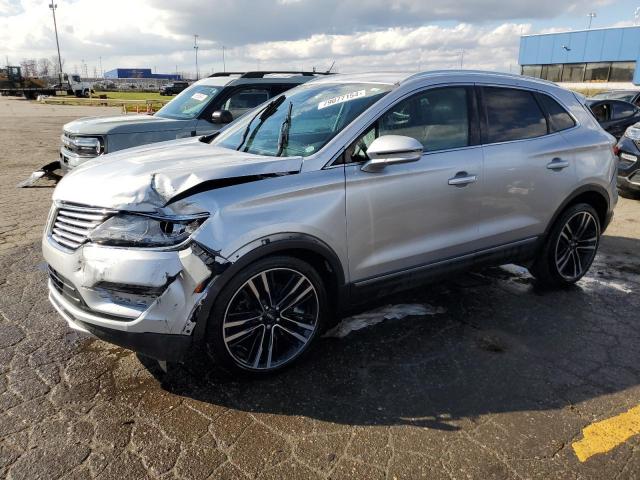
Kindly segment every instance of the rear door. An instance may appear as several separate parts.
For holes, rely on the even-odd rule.
[[[473,250],[479,233],[477,213],[482,181],[482,149],[479,144],[473,86],[461,85],[427,89],[398,102],[385,113],[346,150],[345,159],[349,269],[351,277],[356,282],[390,274],[401,273],[410,269],[467,253]],[[362,171],[362,164],[367,160],[366,149],[375,138],[384,135],[401,135],[415,138],[423,144],[424,152],[420,160],[410,163],[391,165],[376,173]]]
[[[575,127],[575,121],[558,102],[549,95],[524,89],[498,86],[481,86],[478,91],[480,95],[484,160],[484,180],[479,208],[480,230],[479,248],[495,247],[537,236],[544,232],[549,218],[570,192],[575,184],[575,173],[574,156],[571,145],[565,139],[561,131]]]

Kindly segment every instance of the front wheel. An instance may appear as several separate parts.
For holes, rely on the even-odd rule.
[[[255,374],[267,374],[286,368],[307,351],[323,327],[327,308],[326,291],[321,278],[314,268],[298,258],[285,256],[262,258],[238,273],[223,289],[214,306],[207,330],[207,351],[213,360],[234,371]]]
[[[600,223],[598,215],[594,208],[587,204],[582,203],[571,206],[560,215],[553,226],[538,257],[531,270],[532,274],[543,284],[552,287],[558,287],[567,286],[575,283],[586,274],[594,259],[598,248],[601,231]]]

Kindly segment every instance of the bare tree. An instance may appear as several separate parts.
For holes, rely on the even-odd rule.
[[[20,63],[22,70],[22,75],[28,77],[33,77],[37,76],[37,63],[35,59],[23,59]]]
[[[53,75],[57,76],[61,73],[60,70],[59,66],[58,57],[56,56],[51,56],[49,60],[52,66],[52,71]],[[63,59],[62,58],[62,62],[63,70],[65,65],[65,60]]]
[[[50,60],[46,58],[39,58],[37,64],[38,75],[42,77],[47,77],[51,76],[52,72],[52,64]]]

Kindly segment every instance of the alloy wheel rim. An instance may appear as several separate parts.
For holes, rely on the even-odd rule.
[[[556,246],[555,253],[555,259],[556,267],[560,275],[565,279],[570,281],[581,277],[587,270],[590,266],[595,256],[599,240],[599,227],[595,217],[589,212],[583,211],[575,214],[568,219],[560,233]]]
[[[222,325],[224,343],[228,353],[240,367],[250,370],[270,370],[281,366],[291,361],[303,352],[317,330],[319,311],[319,301],[317,291],[309,279],[301,272],[288,268],[272,268],[258,273],[245,282],[234,294],[226,308]]]

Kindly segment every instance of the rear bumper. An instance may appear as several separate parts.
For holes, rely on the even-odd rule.
[[[640,193],[640,169],[638,169],[630,175],[626,176],[618,175],[617,179],[618,187],[622,190],[636,193]]]

